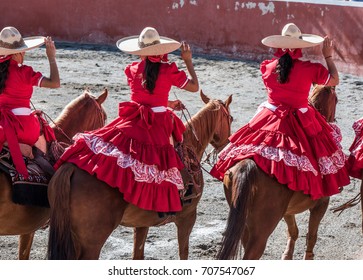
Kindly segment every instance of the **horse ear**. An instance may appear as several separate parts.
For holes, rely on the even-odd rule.
[[[200,90],[200,95],[202,100],[206,105],[210,100],[210,98],[205,95],[202,90]]]
[[[226,107],[228,107],[232,101],[232,95],[230,95],[226,100],[224,103],[225,103]]]
[[[106,87],[103,92],[100,96],[96,98],[96,100],[100,105],[104,102],[108,95],[108,91]]]

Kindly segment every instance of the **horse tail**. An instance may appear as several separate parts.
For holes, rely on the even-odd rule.
[[[61,165],[52,178],[48,186],[49,200],[51,207],[49,231],[48,248],[47,256],[49,260],[69,260],[76,259],[76,250],[72,236],[70,220],[70,183],[71,177],[75,170],[75,165],[68,163]]]
[[[257,180],[257,166],[253,160],[248,159],[238,164],[237,168],[234,173],[232,181],[233,195],[230,207],[229,215],[227,221],[227,226],[222,239],[222,245],[217,255],[217,259],[224,260],[236,259],[239,252],[240,245],[245,226],[248,213],[248,205],[251,200],[252,202],[251,196],[253,195],[252,188],[255,184]]]

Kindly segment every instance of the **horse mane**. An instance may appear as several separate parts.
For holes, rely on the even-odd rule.
[[[62,111],[60,115],[58,116],[54,122],[56,126],[63,126],[61,125],[70,121],[70,120],[74,121],[75,117],[75,114],[79,114],[82,112],[88,112],[87,119],[91,127],[96,128],[102,126],[105,121],[107,117],[106,113],[102,106],[97,103],[96,99],[89,91],[85,90],[81,95],[74,99],[69,103],[66,106]],[[93,111],[99,111],[97,112],[93,114],[89,113],[93,106],[94,107]]]
[[[338,101],[338,99],[334,89],[334,87],[318,85],[314,87],[313,91],[309,97],[309,101],[311,104],[313,106],[325,117],[328,122],[335,122],[336,105]]]
[[[203,134],[199,135],[198,136],[199,140],[204,139],[208,136],[206,135],[211,135],[214,128],[211,124],[215,124],[216,123],[214,118],[215,118],[219,115],[215,114],[210,114],[207,112],[217,112],[220,108],[222,101],[218,100],[211,100],[200,110],[189,120],[184,123],[185,127],[186,127],[186,131],[184,135],[188,135],[190,137],[193,133],[193,128],[195,131],[199,131]],[[202,127],[207,127],[207,129],[202,129]],[[205,117],[206,114],[209,114],[208,117]],[[205,140],[209,141],[209,139]]]

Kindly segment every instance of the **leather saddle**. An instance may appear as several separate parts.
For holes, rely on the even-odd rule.
[[[24,178],[23,174],[19,174],[14,165],[8,147],[4,146],[0,153],[0,170],[10,176],[12,187],[12,199],[14,203],[25,205],[31,205],[43,207],[49,207],[49,204],[47,196],[47,187],[49,182],[55,171],[53,167],[54,164],[59,157],[53,155],[55,154],[51,152],[57,149],[65,150],[60,144],[55,141],[51,141],[53,142],[47,143],[48,153],[44,154],[42,151],[35,147],[32,147],[33,159],[23,156],[24,161],[26,165],[29,174],[28,178]]]

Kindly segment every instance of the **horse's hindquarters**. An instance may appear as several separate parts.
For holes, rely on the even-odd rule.
[[[103,182],[72,164],[66,163],[59,168],[50,183],[49,198],[52,209],[52,213],[50,222],[49,255],[51,259],[97,259],[104,243],[112,232],[120,223],[127,204],[123,199],[121,193],[116,189],[112,188]],[[61,239],[58,238],[64,236],[66,237]]]

